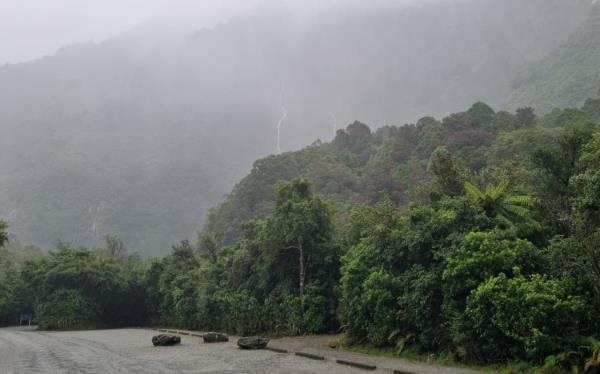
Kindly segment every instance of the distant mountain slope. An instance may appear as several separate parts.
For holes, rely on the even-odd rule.
[[[359,118],[374,127],[415,121],[425,113],[440,115],[462,109],[478,99],[497,105],[503,102],[517,73],[564,42],[589,11],[589,1],[539,0],[460,0],[407,8],[395,5],[384,8],[334,8],[304,17],[283,8],[272,8],[166,43],[149,34],[131,33],[100,43],[85,43],[64,48],[55,55],[27,63],[0,67],[0,217],[11,221],[11,230],[24,242],[50,247],[59,239],[85,245],[98,245],[105,234],[118,234],[129,246],[146,254],[165,253],[173,243],[196,234],[204,216],[250,167],[253,160],[276,151],[276,125],[284,110],[288,113],[281,129],[281,148],[287,150],[302,147],[318,138],[331,139],[336,129]],[[342,166],[334,172],[346,175]]]
[[[517,82],[517,89],[509,96],[508,108],[515,109],[520,105],[532,106],[541,112],[548,112],[556,107],[575,106],[581,105],[588,98],[594,96],[600,86],[600,4],[596,4],[583,24],[574,32],[565,45],[539,62],[534,64]]]

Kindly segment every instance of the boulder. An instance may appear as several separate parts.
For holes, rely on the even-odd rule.
[[[203,335],[203,339],[205,343],[210,343],[227,342],[229,341],[228,336],[224,334],[220,333],[211,332]]]
[[[247,337],[243,338],[240,338],[237,342],[238,347],[241,349],[247,349],[251,350],[258,349],[264,349],[267,345],[269,341],[269,339],[268,338],[260,337]]]
[[[170,346],[174,345],[179,344],[181,343],[181,339],[179,336],[164,334],[159,334],[161,335],[157,335],[152,338],[152,342],[154,346]]]

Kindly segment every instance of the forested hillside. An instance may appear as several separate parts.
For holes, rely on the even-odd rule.
[[[148,255],[161,254],[181,238],[194,237],[209,207],[214,206],[249,169],[253,160],[278,151],[277,124],[282,117],[280,147],[284,150],[297,149],[319,138],[330,139],[341,126],[358,118],[376,129],[384,125],[414,122],[425,113],[437,116],[460,110],[480,99],[500,108],[511,91],[514,80],[523,71],[563,44],[588,15],[591,1],[537,0],[465,0],[454,2],[434,2],[408,8],[387,0],[385,7],[347,8],[332,7],[316,13],[296,14],[283,7],[266,8],[257,13],[181,37],[139,30],[99,43],[84,43],[60,49],[55,55],[24,63],[0,67],[0,216],[10,221],[13,232],[23,241],[50,249],[58,240],[98,247],[106,234],[117,234],[127,245]],[[411,183],[400,175],[424,170],[430,147],[423,144],[415,151],[401,151],[391,157],[405,166],[391,178],[385,148],[394,153],[400,145],[389,143],[374,156],[371,148],[384,140],[385,130],[378,130],[362,156],[339,163],[340,153],[355,157],[342,138],[318,151],[329,155],[310,171],[324,174],[334,161],[336,175],[352,186],[340,190],[340,199],[356,193],[356,201],[371,201],[379,196],[379,187],[390,191],[394,202],[406,202],[416,196]],[[329,186],[316,185],[317,190],[339,189],[337,176]],[[379,182],[389,178],[383,186],[369,185],[369,179]],[[358,174],[358,168],[374,175],[366,178]],[[413,141],[409,133],[398,141]],[[270,206],[258,207],[265,214]],[[430,135],[436,144],[435,128]],[[268,194],[268,188],[255,193]]]
[[[261,159],[212,215],[197,242],[181,241],[168,256],[146,260],[129,252],[119,239],[109,235],[101,248],[89,249],[61,243],[46,256],[29,249],[30,256],[14,256],[18,244],[10,240],[0,261],[0,322],[7,323],[22,310],[35,310],[38,324],[47,329],[142,324],[224,331],[243,335],[260,333],[301,334],[344,331],[344,344],[388,348],[397,354],[432,354],[461,363],[515,363],[510,372],[594,372],[599,366],[600,259],[600,98],[591,98],[583,108],[560,109],[539,118],[531,108],[497,112],[482,102],[438,120],[428,116],[412,124],[373,131],[358,121],[339,131],[332,143],[316,143],[301,150]],[[0,244],[6,245],[6,225],[1,226]]]
[[[581,106],[585,100],[596,92],[600,79],[600,16],[600,5],[596,5],[592,10],[586,20],[573,34],[563,46],[534,64],[515,80],[516,89],[510,96],[508,107],[515,109],[521,105],[531,106],[542,112],[548,112],[555,108],[570,106]]]
[[[485,103],[478,102],[466,111],[452,114],[440,120],[430,117],[423,117],[415,123],[402,126],[386,126],[373,131],[364,123],[356,122],[339,131],[331,143],[315,143],[299,151],[269,157],[256,161],[249,175],[240,181],[224,201],[209,213],[205,231],[222,232],[227,243],[238,237],[243,223],[249,219],[265,217],[275,207],[275,197],[272,192],[278,182],[302,176],[312,181],[316,192],[326,196],[335,205],[340,227],[346,219],[351,206],[358,203],[373,204],[386,197],[397,207],[405,207],[412,203],[428,201],[431,192],[427,186],[432,170],[441,173],[460,173],[475,183],[509,181],[518,189],[531,182],[533,165],[530,156],[531,146],[545,144],[555,139],[565,124],[576,121],[600,119],[599,99],[588,99],[581,110],[568,109],[555,111],[539,119],[531,107],[520,108],[514,113],[503,111],[496,112]]]

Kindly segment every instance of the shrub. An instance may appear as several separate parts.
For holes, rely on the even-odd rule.
[[[290,334],[314,334],[327,332],[328,322],[330,320],[329,303],[323,288],[318,282],[311,282],[306,288],[303,298],[295,295],[288,295],[285,299],[284,304],[286,308],[287,320],[287,329]]]
[[[471,295],[468,300],[465,316],[481,339],[486,340],[500,335],[507,338],[498,340],[496,350],[508,351],[511,346],[502,346],[502,343],[511,340],[518,343],[514,345],[513,356],[522,355],[540,362],[545,356],[564,350],[572,340],[590,321],[592,314],[590,305],[583,297],[574,295],[558,280],[535,274],[529,278],[519,275],[512,279],[507,278],[503,273],[481,284]],[[492,356],[492,351],[486,353]]]
[[[390,334],[397,329],[397,309],[396,296],[399,292],[399,280],[392,275],[382,270],[372,272],[366,280],[363,287],[364,291],[362,295],[361,302],[366,314],[367,319],[364,321],[367,332],[367,337],[371,343],[381,346],[389,343]]]
[[[36,311],[39,326],[43,329],[80,329],[93,327],[95,319],[95,305],[77,290],[73,289],[58,289],[49,295],[46,300],[38,305]]]
[[[448,256],[446,268],[443,273],[444,286],[444,309],[451,314],[457,314],[462,312],[467,297],[473,289],[477,288],[481,282],[501,273],[512,274],[513,268],[520,267],[523,272],[535,268],[537,249],[533,244],[525,240],[509,240],[501,238],[501,232],[472,232],[465,237],[462,244]]]
[[[256,298],[251,295],[245,290],[239,291],[217,291],[214,296],[214,300],[217,307],[217,311],[222,317],[222,326],[214,326],[229,332],[242,335],[248,335],[263,331],[263,308]]]
[[[400,276],[401,292],[397,299],[400,333],[405,336],[414,336],[421,348],[431,351],[440,348],[447,336],[444,326],[444,317],[441,311],[442,298],[441,291],[441,272],[437,268],[427,269],[420,265],[417,265]]]

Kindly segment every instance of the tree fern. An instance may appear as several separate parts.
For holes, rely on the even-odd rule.
[[[509,183],[505,180],[496,185],[487,185],[483,191],[473,184],[466,181],[464,186],[468,196],[474,201],[482,207],[488,217],[494,218],[509,225],[524,222],[531,223],[535,222],[531,218],[531,211],[537,203],[537,199],[531,196],[525,195],[511,195],[507,192]]]

